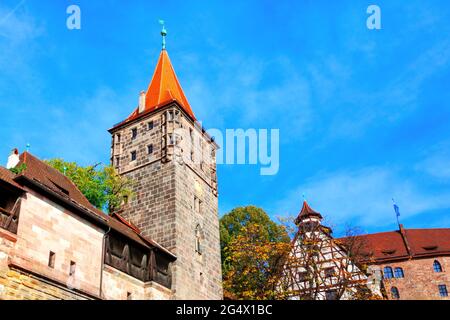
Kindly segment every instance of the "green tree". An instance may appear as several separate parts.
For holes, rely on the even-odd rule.
[[[46,162],[72,180],[79,189],[86,197],[92,205],[101,210],[112,212],[120,207],[123,201],[133,196],[132,188],[132,181],[119,175],[113,166],[107,166],[99,164],[88,166],[81,166],[74,162],[67,162],[62,159],[51,159]]]
[[[282,244],[289,244],[290,239],[284,227],[272,221],[268,215],[263,209],[253,206],[247,206],[245,207],[239,207],[234,209],[220,219],[220,232],[222,261],[224,284],[226,292],[235,297],[245,299],[262,299],[270,297],[271,295],[269,286],[273,284],[275,268],[275,264],[284,253],[285,246]]]
[[[230,241],[228,248],[228,256],[226,260],[228,263],[228,269],[224,275],[223,285],[225,294],[232,299],[261,300],[276,299],[278,294],[276,290],[281,269],[282,258],[288,254],[291,247],[289,242],[279,241],[270,241],[266,238],[261,236],[265,231],[263,226],[256,224],[248,224],[241,229],[242,233],[239,234]]]

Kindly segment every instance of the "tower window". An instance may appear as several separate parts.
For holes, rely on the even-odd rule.
[[[74,261],[70,261],[70,270],[69,275],[72,276],[75,274],[76,267],[76,263]]]
[[[148,130],[152,130],[154,127],[154,123],[155,122],[151,121],[149,122],[148,123]]]
[[[440,263],[438,262],[440,261],[435,260],[433,264],[433,268],[434,272],[440,273],[441,271],[442,273],[442,267]]]
[[[394,274],[395,278],[404,278],[404,273],[402,268],[398,267],[397,266],[394,270]]]
[[[438,285],[439,293],[441,297],[448,297],[448,291],[446,285]]]
[[[134,128],[131,130],[132,134],[132,139],[136,139],[137,135],[137,128]]]
[[[392,268],[388,266],[384,268],[384,279],[389,279],[393,278],[393,272]]]
[[[51,268],[54,268],[55,264],[55,260],[56,254],[54,252],[50,251],[49,254],[48,266]]]
[[[175,113],[174,118],[175,122],[179,122],[180,116],[180,115],[179,111],[175,111]]]
[[[119,167],[120,163],[120,157],[117,156],[116,159],[116,167]]]
[[[131,161],[135,161],[137,158],[137,152],[136,151],[132,151],[131,154]]]
[[[198,213],[201,213],[202,207],[202,202],[198,197],[194,196],[194,211]]]
[[[399,291],[397,287],[392,287],[391,290],[391,295],[392,299],[398,299],[396,300],[400,299]]]
[[[201,227],[199,224],[196,226],[195,235],[196,240],[195,243],[195,250],[198,254],[202,254],[202,247],[201,243],[202,233]]]
[[[121,136],[122,135],[118,134],[116,136],[116,143],[120,143],[121,141]]]
[[[153,145],[151,144],[147,146],[147,148],[148,154],[152,154],[153,152]]]
[[[168,137],[168,145],[174,145],[174,139],[173,134],[169,134]]]

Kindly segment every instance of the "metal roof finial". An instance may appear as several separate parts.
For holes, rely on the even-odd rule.
[[[164,20],[161,20],[160,18],[159,22],[162,26],[161,34],[162,38],[162,49],[165,50],[166,48],[166,42],[167,30],[165,28],[165,24]]]

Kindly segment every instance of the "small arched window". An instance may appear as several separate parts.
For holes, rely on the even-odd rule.
[[[391,267],[387,266],[388,267],[384,267],[384,277],[385,279],[389,279],[393,278],[393,271]]]
[[[440,263],[438,262],[440,261],[435,260],[433,264],[433,268],[434,272],[442,272],[442,268]]]
[[[395,278],[404,278],[404,273],[402,268],[400,267],[396,267],[394,270],[394,274]]]
[[[195,250],[198,254],[202,254],[202,243],[201,245],[202,237],[202,230],[200,225],[199,224],[196,226],[195,233]]]
[[[397,287],[392,287],[391,290],[391,295],[392,299],[398,299],[400,298],[399,291]]]

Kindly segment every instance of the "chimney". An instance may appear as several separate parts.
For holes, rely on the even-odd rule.
[[[20,161],[19,156],[19,152],[17,148],[14,148],[8,158],[8,162],[7,163],[6,168],[9,169],[15,168]]]
[[[145,107],[145,91],[141,91],[139,97],[139,108],[138,112],[141,113],[144,111]]]

